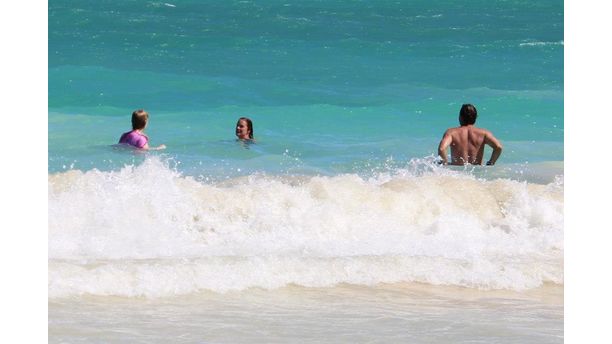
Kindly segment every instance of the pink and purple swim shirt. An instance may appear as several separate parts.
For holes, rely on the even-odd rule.
[[[132,130],[132,131],[124,133],[121,137],[119,141],[120,144],[125,144],[133,146],[138,148],[142,148],[146,145],[148,141],[148,137],[140,132],[136,130]]]

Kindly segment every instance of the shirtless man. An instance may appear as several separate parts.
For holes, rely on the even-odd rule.
[[[477,109],[471,104],[464,104],[461,109],[459,117],[460,127],[447,129],[438,147],[438,153],[441,158],[444,165],[448,164],[447,157],[447,147],[451,145],[451,165],[464,165],[468,164],[481,165],[483,158],[485,144],[493,148],[493,152],[489,161],[485,165],[494,165],[501,154],[502,150],[502,145],[494,136],[491,132],[485,129],[474,127],[477,115]]]

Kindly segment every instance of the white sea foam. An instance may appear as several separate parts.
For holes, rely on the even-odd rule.
[[[523,47],[524,46],[551,46],[564,45],[564,41],[549,42],[547,41],[534,41],[532,42],[524,42],[519,44],[519,46]]]
[[[115,172],[71,171],[49,176],[49,296],[56,297],[85,294],[160,297],[210,290],[221,292],[255,287],[276,288],[291,284],[320,287],[346,283],[365,285],[406,281],[487,289],[526,289],[539,286],[546,282],[563,283],[563,178],[546,186],[504,179],[480,180],[467,173],[450,171],[413,174],[409,171],[365,179],[355,175],[323,177],[251,175],[214,184],[204,183],[182,176],[154,157],[138,166],[129,166]]]

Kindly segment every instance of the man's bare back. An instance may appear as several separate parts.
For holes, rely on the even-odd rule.
[[[483,159],[485,144],[493,148],[493,152],[491,158],[486,165],[494,165],[502,151],[502,145],[491,132],[485,129],[475,127],[474,124],[476,117],[476,109],[470,104],[464,104],[460,114],[460,120],[461,126],[456,128],[449,128],[444,134],[438,148],[438,153],[442,159],[442,163],[448,164],[446,150],[449,145],[451,148],[451,165],[461,165],[470,164],[481,165]]]

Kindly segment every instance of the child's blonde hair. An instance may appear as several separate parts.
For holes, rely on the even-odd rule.
[[[133,111],[131,120],[132,122],[132,126],[133,130],[142,129],[144,129],[148,121],[148,114],[145,110],[141,109],[140,109]]]

